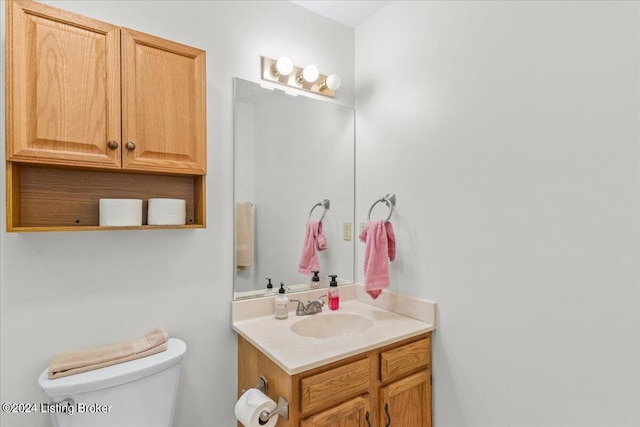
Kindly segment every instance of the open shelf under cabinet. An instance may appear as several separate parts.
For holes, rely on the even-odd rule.
[[[7,231],[19,232],[36,231],[76,231],[122,229],[205,228],[205,175],[170,175],[114,172],[99,170],[73,169],[7,162]],[[99,227],[99,198],[134,198],[143,200],[143,224],[146,224],[147,200],[151,198],[173,198],[186,200],[186,225],[175,226]]]

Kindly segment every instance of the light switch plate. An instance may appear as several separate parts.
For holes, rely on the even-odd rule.
[[[352,237],[352,225],[350,222],[347,222],[343,223],[343,240],[348,241],[350,241]]]

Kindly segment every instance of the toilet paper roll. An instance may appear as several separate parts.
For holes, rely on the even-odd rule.
[[[148,214],[147,223],[150,225],[184,225],[186,221],[186,200],[180,199],[156,198],[152,198],[148,200]]]
[[[269,412],[273,411],[278,405],[262,392],[254,387],[244,392],[235,405],[235,414],[237,419],[246,427],[272,427],[276,424],[278,416],[276,415],[271,418],[266,424],[260,424],[259,417],[260,413],[265,410]]]
[[[142,209],[143,203],[141,199],[99,199],[99,226],[138,226],[142,225]]]

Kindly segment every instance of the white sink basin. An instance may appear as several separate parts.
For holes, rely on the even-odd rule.
[[[291,325],[290,330],[294,333],[302,337],[329,338],[356,334],[367,330],[373,325],[373,321],[365,317],[356,314],[342,313],[329,313],[325,315],[313,315],[297,321]]]

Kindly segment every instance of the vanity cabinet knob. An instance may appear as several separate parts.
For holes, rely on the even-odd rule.
[[[116,150],[117,149],[119,145],[117,141],[112,140],[107,142],[107,147],[112,150]]]
[[[385,427],[389,427],[391,423],[391,416],[390,418],[388,403],[386,403],[384,407],[385,413],[386,413],[387,421],[385,425]]]
[[[132,142],[128,142],[125,144],[125,148],[130,151],[134,150],[136,147],[136,145]]]
[[[368,410],[365,415],[366,423],[367,423],[367,427],[372,427],[371,424],[369,412]]]

